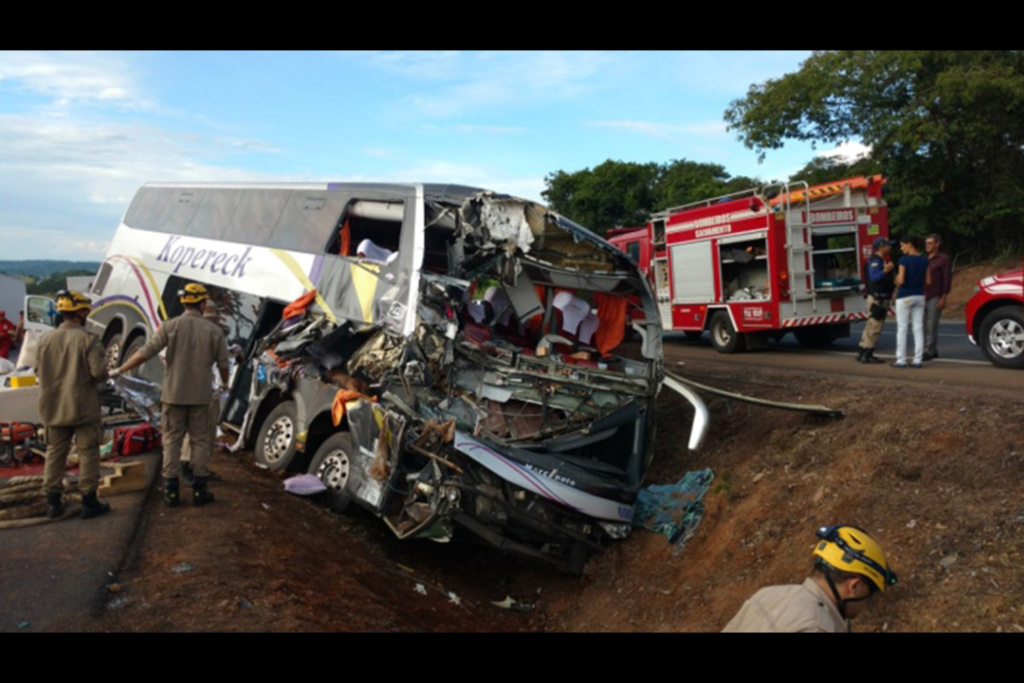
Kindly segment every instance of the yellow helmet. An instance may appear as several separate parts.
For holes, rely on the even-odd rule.
[[[62,290],[56,294],[56,308],[59,313],[68,313],[82,310],[91,311],[91,300],[80,292],[76,291]]]
[[[182,304],[198,304],[209,298],[207,290],[203,285],[196,283],[189,283],[182,289],[178,291],[178,295]]]
[[[819,539],[813,552],[817,563],[823,563],[837,570],[864,576],[880,591],[884,591],[886,586],[897,585],[897,576],[888,566],[880,545],[861,529],[851,525],[839,524],[818,528],[817,535]]]

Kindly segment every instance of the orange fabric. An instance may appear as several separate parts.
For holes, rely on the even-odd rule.
[[[601,293],[594,293],[594,300],[598,307],[599,326],[594,336],[594,343],[599,353],[603,356],[620,344],[624,338],[626,321],[627,301],[624,297]]]
[[[339,426],[345,414],[347,402],[360,398],[365,398],[376,403],[377,397],[370,397],[357,391],[345,389],[340,389],[335,395],[332,406],[332,421],[335,427]]]
[[[340,237],[341,241],[339,249],[339,255],[344,256],[348,256],[350,247],[350,228],[347,216],[340,231]]]
[[[281,368],[285,368],[290,365],[290,361],[279,358],[274,351],[275,351],[276,347],[275,343],[274,347],[268,349],[264,352]]]
[[[541,311],[529,319],[522,322],[527,334],[535,337],[540,336],[541,326],[545,315]],[[535,291],[539,300],[545,303],[545,288],[540,285],[535,285]]]
[[[317,293],[317,289],[313,289],[304,294],[287,306],[284,310],[282,315],[282,319],[286,320],[292,317],[298,316],[304,313],[306,308],[315,298]]]

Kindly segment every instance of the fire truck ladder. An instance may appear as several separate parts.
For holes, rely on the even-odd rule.
[[[785,220],[787,261],[790,283],[790,296],[793,314],[797,315],[799,301],[812,301],[812,310],[816,311],[816,292],[812,254],[813,246],[810,219],[810,195],[806,181],[782,184],[780,195],[781,199],[774,208],[781,211]]]

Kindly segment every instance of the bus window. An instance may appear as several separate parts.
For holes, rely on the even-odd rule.
[[[100,270],[91,288],[90,293],[94,296],[101,296],[111,274],[113,267],[110,262],[104,262],[101,266]]]
[[[221,287],[200,283],[206,287],[211,301],[215,303],[217,315],[215,320],[225,333],[228,346],[237,345],[244,350],[248,347],[254,332],[262,303],[262,299],[257,296]],[[178,298],[178,291],[193,280],[187,280],[178,276],[170,276],[163,292],[164,305],[169,318],[179,315],[185,309]]]
[[[394,201],[355,200],[350,202],[337,226],[335,235],[326,252],[355,258],[358,245],[368,238],[378,248],[394,252],[399,250],[404,209],[404,202]]]

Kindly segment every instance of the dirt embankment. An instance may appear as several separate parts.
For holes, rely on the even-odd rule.
[[[1024,631],[1024,405],[1024,399],[971,386],[836,374],[819,371],[732,363],[726,358],[687,363],[684,373],[699,381],[767,398],[828,405],[845,411],[841,419],[827,419],[711,398],[712,428],[699,453],[685,451],[692,408],[666,389],[658,400],[658,447],[648,483],[674,483],[687,471],[709,467],[717,474],[705,499],[706,515],[685,549],[671,547],[664,537],[638,530],[589,562],[582,577],[567,577],[462,541],[446,545],[396,540],[379,521],[358,512],[342,517],[284,492],[279,478],[253,467],[250,454],[217,454],[212,465],[224,480],[211,485],[219,500],[206,508],[166,510],[154,494],[138,555],[120,578],[104,616],[81,626],[90,631],[557,631],[718,631],[759,586],[799,581],[808,570],[816,526],[842,521],[865,527],[881,541],[900,579],[854,626],[859,631]],[[958,270],[950,315],[962,308],[965,295],[986,271]],[[670,343],[665,350],[669,368],[680,358]]]
[[[880,538],[901,581],[856,624],[857,631],[1024,631],[1024,582],[1019,569],[1024,553],[1024,404],[948,387],[882,385],[870,379],[730,367],[726,360],[688,369],[696,379],[755,395],[829,405],[846,411],[842,419],[826,419],[717,399],[709,400],[714,422],[706,444],[696,455],[685,450],[691,408],[668,391],[659,400],[658,453],[648,482],[671,483],[688,470],[711,467],[717,476],[705,499],[707,510],[694,538],[680,551],[663,537],[640,530],[589,562],[582,577],[566,577],[467,543],[397,542],[378,521],[360,513],[342,517],[283,492],[279,479],[252,466],[248,455],[217,454],[214,465],[225,481],[213,484],[219,500],[206,508],[165,510],[154,495],[139,557],[126,571],[104,617],[82,627],[91,631],[717,631],[761,585],[798,581],[807,571],[815,526],[838,521],[860,524]],[[524,612],[495,606],[509,596]]]

